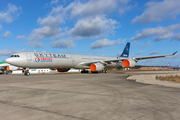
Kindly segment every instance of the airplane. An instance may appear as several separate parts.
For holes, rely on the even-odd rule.
[[[178,66],[167,66],[172,70],[180,70],[180,66],[176,65]]]
[[[0,71],[2,71],[2,74],[6,74],[11,73],[14,71],[19,69],[20,68],[9,64],[5,62],[0,62]]]
[[[129,57],[130,43],[128,42],[125,47],[122,53],[119,57],[100,56],[90,55],[68,54],[61,53],[41,52],[25,52],[15,53],[5,60],[6,62],[13,65],[18,66],[24,69],[24,75],[30,75],[29,70],[29,69],[44,68],[56,69],[59,72],[66,72],[70,70],[72,68],[77,69],[81,69],[81,73],[88,73],[88,69],[90,69],[92,73],[93,72],[104,72],[106,73],[105,67],[115,67],[121,65],[126,68],[133,67],[134,67],[139,60],[147,59],[164,57],[169,56],[175,55],[178,52],[176,51],[175,53],[167,55],[156,56],[142,57],[137,57],[131,58]]]

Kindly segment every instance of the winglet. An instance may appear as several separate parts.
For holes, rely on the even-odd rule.
[[[129,57],[130,44],[130,42],[128,42],[125,47],[122,53],[119,57]]]
[[[174,55],[179,51],[177,51],[172,54],[173,55]]]

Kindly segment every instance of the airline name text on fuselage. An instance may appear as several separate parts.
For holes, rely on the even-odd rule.
[[[66,58],[66,55],[64,54],[58,54],[44,53],[35,53],[33,54],[37,57],[41,57],[52,58]]]

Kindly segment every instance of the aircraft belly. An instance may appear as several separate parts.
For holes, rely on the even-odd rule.
[[[77,65],[72,68],[79,69],[90,69],[90,66],[81,65]]]
[[[116,67],[120,65],[120,63],[110,63],[112,64],[107,64],[106,67]]]

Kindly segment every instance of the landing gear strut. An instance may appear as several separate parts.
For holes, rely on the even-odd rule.
[[[84,69],[80,71],[82,72],[80,73],[89,73],[89,71]]]
[[[25,76],[29,76],[30,74],[29,69],[27,68],[25,69],[24,70],[24,74]]]

